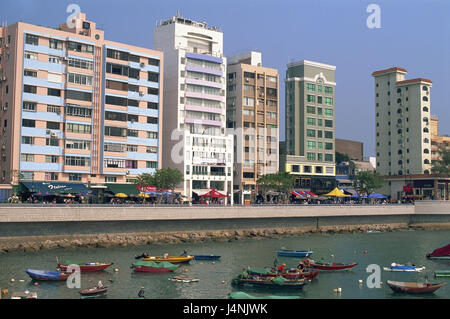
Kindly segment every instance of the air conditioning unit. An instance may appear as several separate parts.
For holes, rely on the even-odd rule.
[[[139,94],[141,97],[144,96],[144,92],[140,91]]]
[[[3,127],[3,132],[6,132],[6,127]]]
[[[245,82],[249,82],[249,79],[247,78],[245,78]]]
[[[52,133],[51,132],[50,130],[46,130],[46,133],[47,135]]]
[[[145,65],[145,63],[140,63],[140,67],[143,68]]]
[[[5,106],[3,106],[3,111],[7,111],[7,107]]]
[[[126,171],[126,174],[129,175],[130,173],[130,171]]]
[[[5,150],[6,148],[6,144],[3,144],[2,146],[2,150]]]

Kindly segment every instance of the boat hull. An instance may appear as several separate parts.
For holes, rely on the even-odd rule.
[[[400,293],[419,294],[423,294],[432,293],[434,292],[446,284],[445,282],[438,284],[423,284],[417,283],[397,282],[393,282],[388,280],[386,283],[394,292]]]
[[[106,287],[99,289],[94,289],[90,288],[82,290],[79,292],[81,296],[86,297],[94,297],[106,294],[108,288]]]
[[[307,257],[313,254],[313,251],[287,251],[279,250],[281,251],[277,251],[277,255],[281,257]]]
[[[264,280],[244,279],[236,279],[234,282],[235,285],[242,286],[250,286],[256,288],[270,289],[279,290],[302,289],[303,287],[306,283],[302,280],[294,280],[290,283],[278,284],[273,283],[272,280]]]
[[[382,268],[386,271],[399,272],[420,272],[425,269],[425,267],[407,268],[399,268],[386,267]]]
[[[111,266],[114,263],[107,263],[109,264],[90,265],[78,265],[80,268],[80,272],[89,272],[102,271]],[[69,265],[67,264],[62,264],[58,263],[58,268],[59,268],[63,271],[67,271],[67,269]]]
[[[220,259],[221,256],[215,255],[194,255],[194,260],[216,260]]]
[[[33,280],[46,281],[61,281],[65,280],[69,278],[70,274],[58,271],[44,271],[28,269],[27,268],[26,272]]]
[[[150,257],[144,258],[141,260],[146,261],[161,262],[180,263],[188,263],[195,257],[193,256],[178,256],[170,257],[170,256],[166,258],[162,257]]]
[[[133,270],[136,272],[156,273],[162,273],[169,272],[173,272],[174,270],[166,268],[159,268],[144,266],[133,266]]]

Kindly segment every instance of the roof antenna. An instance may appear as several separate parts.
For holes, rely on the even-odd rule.
[[[176,17],[178,18],[182,17],[180,15],[180,11],[178,10],[177,9],[177,13]]]

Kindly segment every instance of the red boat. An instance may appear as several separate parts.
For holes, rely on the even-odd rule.
[[[303,278],[311,280],[317,277],[319,271],[300,272],[296,269],[292,269],[284,272],[280,272],[276,269],[272,267],[265,267],[263,268],[247,268],[246,270],[249,274],[264,277],[274,278],[275,277],[281,276],[286,279],[299,279]]]
[[[69,265],[76,265],[80,267],[80,271],[83,272],[89,272],[100,271],[104,270],[114,264],[112,263],[102,263],[96,262],[88,263],[84,263],[69,261],[65,261],[59,262],[58,257],[57,260],[58,268],[65,272],[67,269]]]
[[[303,261],[306,267],[306,268],[323,270],[332,271],[344,270],[351,269],[357,265],[357,263],[344,264],[342,263],[328,263],[316,262],[313,260],[308,259],[304,259]]]
[[[179,268],[177,267],[179,266],[168,262],[154,263],[156,262],[146,261],[138,261],[132,265],[132,268],[137,272],[147,272],[156,273],[167,272],[171,272]]]
[[[387,280],[386,282],[389,287],[395,292],[406,293],[417,294],[428,293],[432,293],[446,284],[446,282],[438,283],[440,284],[426,283],[404,282],[400,282]]]
[[[436,249],[431,253],[427,254],[426,257],[430,259],[435,259],[450,260],[450,243],[449,245]]]

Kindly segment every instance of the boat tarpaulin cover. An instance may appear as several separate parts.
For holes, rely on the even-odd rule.
[[[141,261],[136,262],[132,265],[135,266],[140,266],[158,268],[165,268],[175,270],[179,267],[169,262],[161,262],[157,263],[150,261],[145,261],[141,260]]]
[[[274,274],[274,272],[271,268],[265,267],[267,268],[251,268],[247,269],[247,272],[251,274],[259,274],[263,275],[270,274]]]
[[[430,255],[430,257],[439,257],[446,256],[450,255],[450,243],[449,245],[439,248],[433,251]]]

